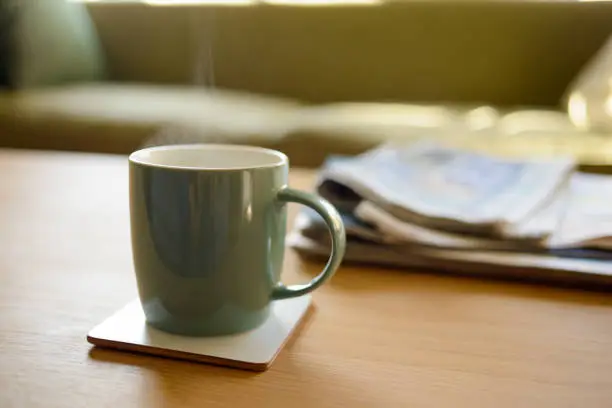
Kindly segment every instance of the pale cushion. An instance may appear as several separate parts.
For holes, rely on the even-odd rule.
[[[502,109],[488,106],[403,104],[395,103],[352,103],[339,103],[303,108],[294,126],[295,131],[336,134],[361,135],[378,140],[399,139],[426,134],[434,135],[439,133],[458,132],[468,132],[472,133],[480,131],[510,135],[528,132],[553,132],[577,130],[565,112],[548,109]]]
[[[577,131],[564,112],[542,109],[525,109],[503,110],[489,106],[431,105],[388,103],[353,103],[339,103],[303,108],[294,123],[292,131],[293,137],[311,137],[332,138],[353,141],[355,149],[362,149],[384,141],[400,141],[421,137],[451,136],[485,134],[492,136],[509,136],[526,133]]]
[[[611,163],[612,141],[608,136],[582,132],[573,126],[565,113],[553,110],[519,109],[508,111],[488,106],[458,106],[374,103],[341,103],[308,107],[292,100],[245,93],[184,86],[161,86],[134,84],[105,83],[69,86],[11,93],[0,93],[0,144],[7,146],[126,153],[147,145],[202,142],[249,144],[279,149],[287,154],[293,166],[318,166],[331,154],[354,155],[386,142],[411,142],[421,138],[438,138],[449,143],[481,150],[512,155],[537,154],[572,154],[584,163],[595,165]]]
[[[17,88],[27,88],[54,85],[70,82],[100,80],[104,75],[104,58],[94,25],[87,11],[85,4],[66,0],[21,0],[18,7],[13,36],[15,40],[15,61],[13,61],[13,86]]]
[[[365,151],[381,143],[392,140],[409,140],[412,136],[428,134],[449,126],[456,122],[456,112],[450,108],[442,106],[436,106],[404,104],[347,102],[305,107],[301,109],[299,115],[295,118],[292,129],[282,141],[280,148],[288,154],[294,161],[321,164],[329,154],[339,154],[354,155]]]
[[[7,145],[32,145],[47,148],[86,150],[125,153],[139,146],[158,129],[174,126],[186,127],[204,136],[214,134],[216,138],[234,142],[258,144],[283,137],[291,123],[299,104],[291,100],[227,91],[185,86],[164,86],[104,83],[100,84],[86,84],[0,94],[0,136]]]
[[[302,161],[320,163],[330,154],[358,154],[383,143],[409,143],[421,139],[437,139],[448,144],[498,154],[512,156],[538,155],[545,156],[562,154],[574,156],[583,163],[594,166],[604,165],[611,162],[612,139],[603,134],[582,131],[575,126],[565,112],[548,109],[501,109],[489,106],[431,105],[375,103],[337,103],[303,108],[291,131],[282,141],[282,149]],[[309,146],[309,151],[304,150],[304,146]]]

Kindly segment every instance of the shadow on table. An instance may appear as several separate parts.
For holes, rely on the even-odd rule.
[[[144,352],[128,351],[104,347],[94,346],[89,350],[89,358],[96,361],[117,364],[132,366],[136,366],[140,368],[153,370],[162,368],[166,369],[169,364],[181,365],[181,369],[189,370],[195,366],[198,370],[209,371],[214,374],[218,369],[231,377],[240,378],[245,378],[258,375],[263,372],[252,371],[225,366],[221,364],[215,364],[191,361],[192,360],[155,355]],[[291,349],[296,340],[308,329],[317,310],[316,305],[312,304],[302,319],[298,324],[289,338],[282,348],[279,354]]]
[[[125,351],[102,347],[94,346],[89,350],[89,358],[98,362],[122,365],[136,367],[140,369],[153,372],[160,371],[167,371],[171,369],[178,369],[183,370],[186,374],[193,370],[197,370],[199,375],[219,375],[214,371],[222,370],[223,374],[235,378],[247,378],[258,374],[257,372],[228,368],[220,366],[161,356],[156,356],[142,352]]]
[[[133,392],[140,393],[139,397],[154,401],[160,406],[187,406],[191,404],[208,402],[221,404],[225,406],[252,405],[265,400],[265,406],[270,401],[287,399],[291,392],[278,384],[300,382],[301,373],[292,373],[291,356],[295,344],[301,337],[305,337],[314,316],[318,311],[312,306],[287,342],[276,360],[268,370],[263,372],[255,372],[214,365],[154,356],[142,353],[135,353],[96,347],[90,348],[89,359],[97,363],[114,365],[133,381],[136,388]]]
[[[610,289],[593,285],[582,285],[574,283],[550,282],[500,276],[481,276],[465,273],[436,271],[424,268],[417,268],[409,270],[402,268],[370,266],[346,262],[326,285],[327,289],[357,296],[361,294],[377,292],[381,293],[414,295],[414,294],[442,296],[497,296],[501,298],[528,299],[561,303],[577,303],[585,305],[612,305],[612,298],[609,297]],[[325,263],[315,259],[305,258],[300,261],[302,272],[308,277],[315,277]]]

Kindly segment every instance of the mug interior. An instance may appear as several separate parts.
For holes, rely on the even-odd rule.
[[[130,154],[129,160],[139,164],[157,167],[184,169],[211,170],[223,170],[240,169],[263,168],[281,166],[287,164],[288,160],[285,154],[274,150],[257,147],[230,145],[200,144],[196,145],[181,145],[161,146],[143,149]]]

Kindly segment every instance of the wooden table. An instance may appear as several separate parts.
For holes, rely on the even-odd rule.
[[[443,407],[612,407],[612,299],[610,295],[498,282],[344,266],[330,283],[315,294],[315,311],[268,372],[257,374],[224,368],[91,348],[84,338],[88,330],[136,296],[129,241],[126,157],[0,150],[0,407],[245,407]],[[307,279],[322,266],[303,262],[289,252],[285,274],[288,280]],[[294,171],[292,184],[307,189],[312,179],[308,172]]]

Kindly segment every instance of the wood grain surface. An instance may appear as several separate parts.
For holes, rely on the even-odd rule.
[[[136,296],[129,241],[126,157],[100,155],[10,151],[0,152],[0,407],[288,407],[611,407],[612,395],[612,298],[606,294],[536,286],[360,267],[343,267],[332,281],[314,294],[314,311],[268,372],[258,374],[200,364],[91,348],[84,337],[91,328]],[[306,263],[290,252],[286,258],[285,279],[294,282],[312,277],[323,265]],[[306,188],[312,183],[312,174],[295,170],[292,175],[292,186]]]

